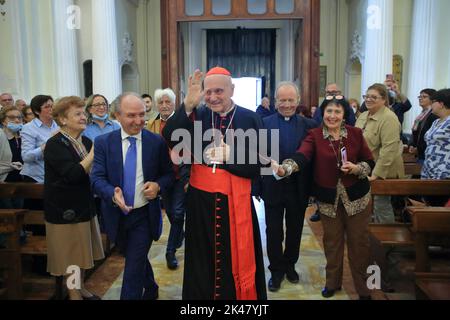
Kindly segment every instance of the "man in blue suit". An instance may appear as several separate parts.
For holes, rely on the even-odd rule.
[[[98,137],[95,142],[95,149],[94,162],[91,175],[92,190],[102,198],[102,211],[104,215],[105,229],[111,241],[116,243],[125,255],[125,266],[121,296],[122,300],[156,299],[158,295],[158,288],[148,256],[152,241],[157,241],[160,237],[162,229],[162,219],[159,198],[159,194],[168,189],[174,180],[173,171],[166,144],[161,137],[143,129],[145,124],[145,104],[138,94],[130,93],[125,93],[118,98],[117,118],[123,129]]]
[[[307,206],[308,192],[308,187],[311,181],[310,170],[303,170],[293,175],[288,179],[278,180],[273,176],[262,176],[262,197],[264,201],[265,209],[267,248],[271,277],[268,284],[269,290],[274,292],[279,290],[285,275],[291,283],[299,283],[299,277],[295,269],[295,265],[298,260],[305,212]],[[316,122],[296,114],[296,109],[300,102],[299,90],[293,82],[281,82],[276,91],[276,102],[278,113],[263,119],[264,128],[268,130],[268,139],[272,139],[274,130],[279,130],[279,163],[291,157],[297,151],[309,130],[317,126]],[[286,218],[286,238],[284,234],[283,223]],[[278,155],[271,154],[272,159],[276,159]],[[285,237],[285,249],[283,253],[283,242]]]

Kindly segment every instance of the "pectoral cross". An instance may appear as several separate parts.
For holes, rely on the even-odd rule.
[[[219,164],[221,163],[217,161],[213,161],[210,163],[214,165],[213,166],[212,173],[215,174],[216,172],[217,163],[218,164]],[[213,150],[211,156],[214,157],[215,155],[215,150]]]

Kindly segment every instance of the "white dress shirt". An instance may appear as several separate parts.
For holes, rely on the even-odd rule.
[[[143,170],[142,163],[142,132],[138,133],[140,134],[132,136],[132,137],[136,138],[137,161],[136,168],[136,187],[135,192],[134,205],[133,209],[138,209],[146,205],[148,202],[144,195],[144,189],[143,191],[145,181],[144,180]],[[130,145],[128,138],[130,135],[126,133],[123,129],[121,129],[122,147],[123,161],[123,165],[125,165],[126,157],[127,152]]]

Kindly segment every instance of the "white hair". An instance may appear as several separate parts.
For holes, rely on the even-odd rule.
[[[176,96],[173,90],[169,88],[165,88],[167,89],[158,89],[155,91],[154,98],[157,104],[161,101],[164,96],[167,96],[171,102],[175,105],[176,101]]]
[[[278,92],[280,88],[288,86],[292,87],[295,89],[298,101],[299,99],[300,101],[300,92],[298,87],[294,82],[288,81],[283,81],[278,84],[278,85],[275,92],[275,97],[277,100],[278,96]]]

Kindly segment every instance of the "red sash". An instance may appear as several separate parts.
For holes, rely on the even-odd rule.
[[[213,169],[203,165],[193,165],[190,180],[190,184],[197,189],[207,192],[227,195],[228,199],[230,230],[230,236],[232,259],[232,271],[235,283],[237,300],[257,300],[255,277],[256,271],[251,204],[251,180],[235,176],[222,169],[216,169],[216,173],[212,173]]]

